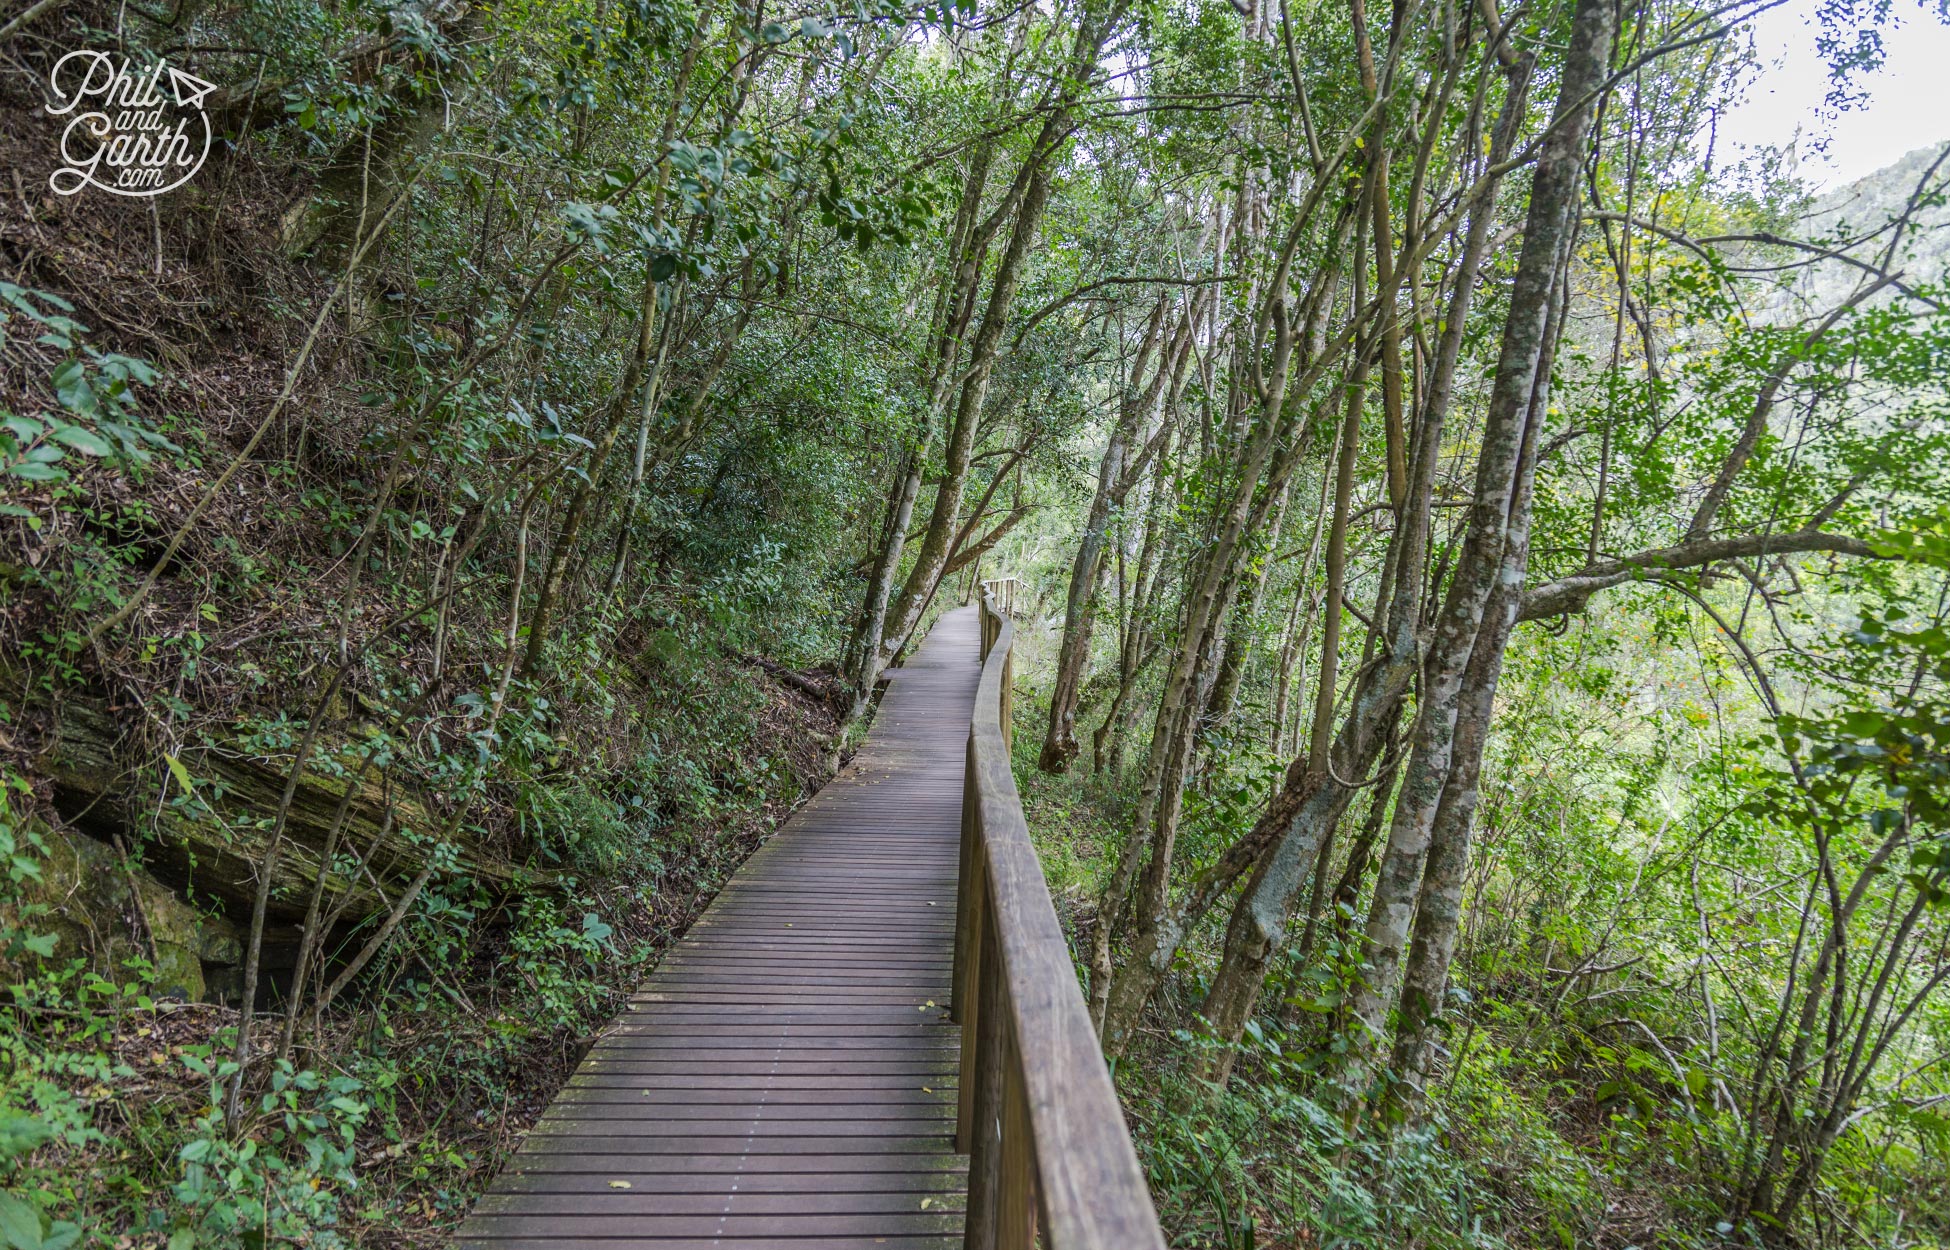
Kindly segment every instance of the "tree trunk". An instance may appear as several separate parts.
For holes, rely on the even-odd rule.
[[[1147,507],[1145,529],[1140,549],[1136,579],[1126,605],[1120,640],[1118,686],[1106,717],[1093,736],[1093,771],[1116,774],[1122,770],[1124,748],[1136,712],[1130,698],[1137,680],[1151,658],[1154,622],[1163,588],[1156,572],[1167,544],[1160,518],[1167,476],[1165,452],[1161,451],[1155,464],[1151,498]]]
[[[1261,616],[1272,569],[1282,531],[1291,485],[1289,481],[1278,493],[1264,555],[1255,564],[1253,593],[1245,613],[1237,616],[1227,634],[1216,674],[1205,703],[1205,724],[1208,729],[1220,725],[1230,716],[1249,661],[1254,639],[1254,629]]]
[[[1340,283],[1339,255],[1345,246],[1352,215],[1343,211],[1335,230],[1334,262],[1318,275],[1308,294],[1309,313],[1298,330],[1290,323],[1284,298],[1272,298],[1250,326],[1253,336],[1273,335],[1264,359],[1271,369],[1263,374],[1255,357],[1251,374],[1259,414],[1235,479],[1231,500],[1214,528],[1197,585],[1184,608],[1184,627],[1165,681],[1144,780],[1129,838],[1102,898],[1105,921],[1094,936],[1091,958],[1091,1008],[1106,1054],[1121,1054],[1143,1009],[1170,966],[1189,917],[1196,918],[1218,895],[1202,888],[1195,903],[1167,906],[1166,891],[1186,768],[1194,741],[1187,707],[1209,631],[1217,627],[1213,607],[1231,596],[1226,577],[1237,574],[1234,558],[1241,535],[1262,524],[1277,493],[1283,489],[1306,446],[1298,433],[1312,427],[1307,414],[1287,413],[1286,398],[1296,345],[1305,340],[1311,358],[1293,393],[1309,395],[1352,334],[1344,335],[1332,353],[1317,348],[1311,328],[1333,301]],[[1111,921],[1121,916],[1126,894],[1146,851],[1151,857],[1135,900],[1136,926],[1131,955],[1113,977]],[[1227,885],[1252,864],[1230,853],[1217,875]],[[1262,338],[1234,350],[1258,355]],[[1287,449],[1276,457],[1273,450],[1284,441]]]
[[[1100,465],[1097,486],[1073,562],[1065,609],[1065,621],[1050,698],[1050,714],[1038,764],[1045,773],[1065,773],[1077,754],[1075,723],[1093,632],[1097,585],[1101,579],[1106,539],[1114,508],[1123,502],[1119,486],[1129,489],[1125,466],[1127,449],[1156,394],[1148,388],[1142,400],[1133,394],[1162,333],[1168,300],[1158,299],[1127,384],[1120,418],[1112,430]],[[1167,365],[1161,352],[1155,379],[1162,383]]]
[[[1283,302],[1274,304],[1274,338],[1269,355],[1273,366],[1259,400],[1259,421],[1242,460],[1229,503],[1219,517],[1200,577],[1185,605],[1183,630],[1162,693],[1144,784],[1128,840],[1104,896],[1092,951],[1092,1007],[1107,1054],[1119,1054],[1163,969],[1154,957],[1165,948],[1152,942],[1150,952],[1134,960],[1147,987],[1136,1000],[1129,985],[1120,997],[1114,988],[1111,964],[1112,918],[1120,912],[1145,851],[1149,852],[1135,902],[1142,927],[1162,933],[1166,889],[1182,799],[1182,784],[1194,742],[1195,683],[1209,633],[1216,625],[1221,603],[1230,599],[1238,571],[1233,558],[1250,520],[1259,482],[1281,436],[1298,418],[1285,417],[1285,394],[1296,338]],[[1173,932],[1169,945],[1175,952],[1177,937]]]
[[[1331,895],[1325,892],[1326,875],[1331,869],[1334,834],[1332,830],[1320,853],[1313,879],[1305,925],[1302,931],[1300,954],[1304,957],[1316,949],[1319,926],[1325,909],[1331,908],[1335,916],[1335,941],[1345,941],[1349,927],[1341,922],[1342,908],[1352,909],[1375,845],[1385,824],[1389,803],[1392,798],[1396,769],[1387,766],[1373,785],[1368,810],[1353,846],[1348,849],[1342,872]],[[1392,742],[1397,725],[1391,722],[1384,736]]]
[[[1342,1084],[1350,1093],[1365,1088],[1386,1029],[1436,813],[1452,762],[1457,711],[1464,674],[1504,561],[1519,490],[1519,469],[1538,387],[1549,385],[1547,355],[1562,261],[1574,233],[1581,190],[1579,181],[1597,95],[1609,66],[1614,11],[1607,0],[1578,0],[1552,124],[1533,180],[1524,238],[1481,441],[1469,526],[1424,664],[1412,750],[1398,797],[1367,923],[1363,974],[1353,990]]]
[[[1297,757],[1289,767],[1281,789],[1250,833],[1228,850],[1180,912],[1195,914],[1216,891],[1249,870],[1253,877],[1235,904],[1224,956],[1210,993],[1225,1022],[1215,1030],[1226,1043],[1235,1043],[1256,998],[1266,961],[1275,950],[1325,833],[1340,817],[1359,782],[1393,732],[1402,702],[1421,665],[1422,596],[1436,471],[1467,315],[1493,215],[1496,179],[1484,179],[1471,206],[1471,224],[1411,463],[1407,498],[1390,551],[1392,591],[1377,598],[1377,625],[1385,625],[1386,654],[1359,674],[1338,733],[1326,751]],[[1147,960],[1131,965],[1122,1007],[1133,1019],[1159,983],[1187,926],[1175,918],[1138,938]],[[1506,158],[1523,114],[1527,64],[1515,77],[1500,114],[1488,161],[1491,166]]]
[[[1309,768],[1323,769],[1333,732],[1333,717],[1338,695],[1338,664],[1344,607],[1346,538],[1367,382],[1366,361],[1357,359],[1348,382],[1345,414],[1340,428],[1332,515],[1325,558],[1326,584],[1323,604],[1321,646],[1315,703],[1309,738]],[[1364,284],[1357,282],[1357,293]]]
[[[1550,358],[1561,330],[1569,279],[1561,281],[1546,340],[1546,353],[1531,403],[1503,562],[1464,675],[1457,707],[1451,764],[1432,826],[1430,848],[1416,907],[1413,937],[1407,958],[1392,1067],[1410,1088],[1409,1097],[1417,1099],[1424,1086],[1459,929],[1461,902],[1483,760],[1505,653],[1517,619],[1529,550],[1530,513],[1538,444],[1548,405]]]
[[[921,440],[907,452],[905,468],[898,479],[888,526],[868,586],[868,594],[856,648],[856,668],[851,674],[854,698],[844,724],[855,724],[864,715],[880,673],[879,655],[886,611],[920,487],[931,430],[923,428]]]
[[[561,531],[552,547],[540,585],[521,671],[527,677],[538,669],[566,580],[568,560],[575,547],[595,491],[594,484],[624,426],[631,402],[640,387],[645,389],[643,404],[652,403],[651,387],[646,386],[645,372],[653,350],[657,321],[659,285],[646,267],[640,304],[637,340],[608,411],[607,420],[587,458],[587,470],[574,487]]]
[[[938,328],[927,363],[929,401],[916,442],[909,449],[892,495],[890,517],[869,580],[866,600],[853,643],[854,662],[849,674],[856,694],[841,727],[844,732],[863,717],[884,664],[882,649],[886,617],[928,460],[939,413],[960,356],[960,343],[974,308],[975,286],[987,240],[972,240],[992,158],[992,144],[977,147],[964,177],[960,205],[953,225],[933,324]],[[968,263],[971,246],[975,254],[972,273]]]
[[[896,627],[886,630],[875,662],[883,666],[899,646],[889,647],[888,640],[905,640],[916,627],[942,575],[959,522],[959,513],[993,367],[1014,299],[1023,262],[1037,234],[1050,192],[1055,154],[1070,132],[1073,108],[1094,75],[1100,48],[1123,11],[1121,0],[1115,0],[1103,12],[1082,14],[1056,101],[1032,145],[1011,191],[991,219],[996,219],[1014,203],[1014,220],[1008,245],[992,279],[990,294],[960,384],[959,400],[944,452],[943,470],[929,523],[913,566],[894,606]],[[986,224],[975,232],[981,239],[990,227]]]

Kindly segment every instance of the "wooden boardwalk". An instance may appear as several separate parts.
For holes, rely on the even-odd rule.
[[[457,1245],[492,1250],[579,1246],[655,1250],[944,1250],[961,1245],[968,1159],[953,1152],[961,1030],[948,1020],[966,748],[981,664],[977,608],[946,612],[910,663],[896,672],[859,756],[758,850],[678,944],[591,1052],[458,1234]]]

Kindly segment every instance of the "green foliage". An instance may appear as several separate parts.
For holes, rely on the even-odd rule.
[[[1397,1246],[1407,1240],[1438,1247],[1496,1247],[1505,1243],[1496,1230],[1497,1198],[1476,1161],[1452,1148],[1461,1132],[1439,1120],[1398,1136],[1350,1131],[1335,1112],[1297,1091],[1289,1073],[1280,1072],[1282,1044],[1275,1036],[1255,1029],[1254,1058],[1267,1060],[1263,1074],[1235,1081],[1220,1095],[1180,1081],[1168,1081],[1155,1091],[1125,1087],[1143,1120],[1147,1170],[1161,1199],[1161,1216],[1175,1244],[1241,1247],[1305,1243],[1348,1248]],[[1577,1186],[1552,1196],[1553,1219],[1567,1219],[1566,1234],[1577,1228],[1577,1212],[1593,1195]],[[1477,1127],[1498,1131],[1525,1128],[1500,1115]],[[1518,1173],[1544,1183],[1540,1168]]]
[[[1487,8],[1303,9],[1199,0],[1120,6],[1089,83],[1068,82],[1083,7],[880,1],[790,14],[677,0],[487,5],[252,0],[113,14],[118,47],[220,58],[223,169],[144,223],[31,204],[0,295],[0,526],[12,541],[0,570],[1,960],[12,975],[0,1045],[0,1239],[10,1244],[357,1244],[382,1224],[416,1240],[454,1223],[587,1035],[815,770],[781,756],[834,751],[802,699],[767,696],[751,659],[843,670],[909,466],[928,489],[966,472],[949,529],[1001,540],[923,597],[922,625],[997,567],[1024,579],[1017,748],[1047,873],[1080,955],[1132,905],[1101,895],[1134,838],[1133,812],[1183,800],[1157,902],[1176,904],[1252,830],[1310,738],[1315,698],[1339,715],[1387,645],[1378,603],[1404,534],[1373,320],[1394,301],[1412,446],[1445,334],[1458,334],[1457,386],[1437,432],[1428,623],[1459,559],[1529,191],[1522,168],[1475,203],[1500,108],[1527,163],[1543,135],[1571,8]],[[1533,586],[1646,551],[1576,618],[1524,626],[1505,660],[1431,1089],[1374,1118],[1345,1083],[1373,863],[1389,839],[1390,793],[1378,767],[1293,900],[1230,1085],[1197,1082],[1221,1052],[1197,1014],[1226,944],[1234,884],[1184,934],[1141,1044],[1118,1069],[1173,1235],[1191,1245],[1536,1245],[1943,1240],[1949,1217],[1941,958],[1946,920],[1944,521],[1950,331],[1926,230],[1812,207],[1780,159],[1717,173],[1703,145],[1742,68],[1685,5],[1621,9],[1634,62],[1608,84],[1544,428],[1526,579]],[[73,959],[33,888],[63,816],[121,839],[123,864],[248,927],[259,881],[273,929],[313,944],[257,1003],[166,1004],[142,907]],[[1125,419],[1155,462],[1107,513],[1078,736],[1104,731],[1103,770],[1029,781],[1074,554],[1112,426]],[[1322,545],[1349,398],[1355,428],[1340,683],[1322,692]],[[1887,5],[1824,4],[1816,23],[1839,107],[1880,57]],[[1159,713],[1182,632],[1209,573],[1224,581],[1177,719]],[[1144,326],[1183,318],[1183,378],[1138,394]],[[1465,228],[1480,210],[1493,242],[1465,322],[1448,326]],[[1263,412],[1273,323],[1301,333],[1288,393]],[[96,225],[142,224],[136,265],[95,273]],[[1391,724],[1396,765],[1430,715],[1424,674]],[[1709,537],[1749,543],[1738,556],[1687,563],[1656,554]],[[92,40],[107,11],[77,2],[40,19]],[[1257,517],[1227,565],[1213,555],[1235,499]],[[1033,231],[1011,237],[1030,187],[1049,198]],[[110,728],[78,765],[79,708]],[[1942,208],[1941,181],[1902,188],[1911,210]],[[1783,553],[1762,540],[1813,530],[1836,541]],[[1903,266],[1904,280],[1862,293],[1863,266]],[[1407,268],[1381,292],[1376,232]],[[1251,466],[1243,451],[1272,419],[1291,423]],[[1716,513],[1695,511],[1732,464]]]
[[[210,1110],[196,1121],[192,1134],[177,1153],[182,1176],[172,1189],[176,1205],[171,1241],[186,1235],[200,1243],[280,1239],[301,1240],[325,1247],[349,1244],[336,1230],[342,1191],[355,1189],[355,1134],[369,1113],[360,1082],[346,1076],[324,1077],[282,1061],[274,1070],[256,1111],[258,1131],[239,1140],[232,1136],[217,1109],[224,1080],[234,1069],[228,1060],[211,1064],[209,1048],[203,1046],[181,1056],[186,1068],[211,1078]]]

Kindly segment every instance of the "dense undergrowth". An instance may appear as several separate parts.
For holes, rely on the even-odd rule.
[[[1119,1083],[1166,1226],[1177,1243],[1207,1246],[1726,1246],[1753,1236],[1725,1218],[1742,1148],[1741,1110],[1722,1088],[1742,1064],[1739,1012],[1775,987],[1764,963],[1733,969],[1702,958],[1703,933],[1722,924],[1745,929],[1765,951],[1766,910],[1738,891],[1767,858],[1791,853],[1765,807],[1742,804],[1770,784],[1761,742],[1745,741],[1727,759],[1726,727],[1753,713],[1726,644],[1706,641],[1694,672],[1677,675],[1657,658],[1684,618],[1666,617],[1651,631],[1545,640],[1523,658],[1493,753],[1484,860],[1471,875],[1468,926],[1456,963],[1442,1080],[1429,1087],[1425,1111],[1405,1130],[1349,1113],[1333,1067],[1350,987],[1362,977],[1358,903],[1328,898],[1321,925],[1290,946],[1245,1034],[1228,1084],[1214,1087],[1197,1067],[1217,1046],[1197,1018],[1225,935],[1209,928],[1185,944],[1137,1043],[1118,1065]],[[1881,1106],[1831,1164],[1812,1221],[1825,1245],[1937,1245],[1950,1212],[1950,1127],[1926,1096]],[[1026,809],[1080,960],[1098,921],[1096,900],[1133,802],[1127,773],[1048,774],[1033,768],[1034,745],[1017,745]],[[1250,746],[1192,796],[1185,835],[1194,842],[1225,831],[1267,783],[1277,761]],[[1028,631],[1018,703],[1033,724],[1049,677],[1051,640]],[[1716,993],[1726,1002],[1725,1036],[1688,1035]],[[1792,904],[1772,919],[1793,929]]]
[[[1683,1162],[1669,1157],[1622,1159],[1611,1114],[1572,1092],[1609,1078],[1547,1049],[1561,1022],[1544,1018],[1545,1003],[1485,1004],[1485,1020],[1421,1124],[1395,1135],[1349,1125],[1324,1086],[1318,1048],[1344,981],[1356,975],[1345,945],[1328,951],[1342,983],[1324,982],[1311,963],[1280,971],[1292,984],[1251,1026],[1231,1082],[1217,1091],[1189,1068],[1212,1043],[1172,1020],[1191,1016],[1204,986],[1197,965],[1212,957],[1214,936],[1187,957],[1183,983],[1172,987],[1148,1036],[1119,1064],[1120,1084],[1165,1225],[1176,1244],[1234,1247],[1423,1245],[1441,1247],[1667,1244],[1717,1244],[1709,1228],[1694,1228],[1673,1206],[1690,1186]],[[1077,845],[1108,844],[1124,801],[1098,788],[1042,779],[1028,783],[1032,823],[1049,859],[1071,857],[1075,903],[1105,870],[1100,860],[1075,858]]]
[[[467,1209],[655,958],[792,803],[759,789],[727,796],[715,811],[647,835],[618,827],[612,813],[570,827],[603,837],[619,863],[504,893],[456,884],[433,892],[399,937],[410,955],[380,967],[351,1010],[335,1014],[290,1060],[273,1059],[270,1079],[233,1128],[220,1112],[233,1063],[236,1008],[163,996],[149,962],[138,955],[113,966],[87,957],[47,961],[37,975],[16,976],[7,1051],[5,1143],[10,1191],[42,1209],[46,1245],[91,1244],[80,1228],[115,1229],[124,1244],[436,1244]],[[41,833],[19,818],[19,798],[8,813],[15,891],[39,877]],[[3,934],[12,953],[41,953],[39,916],[59,903],[28,904]]]
[[[446,41],[464,12],[241,8],[182,13],[126,32],[131,53],[203,36],[262,48],[222,106],[231,142],[161,216],[144,202],[48,194],[43,178],[60,132],[36,105],[54,39],[30,38],[4,77],[0,161],[38,175],[8,206],[0,296],[6,560],[0,571],[1,958],[8,987],[0,1028],[0,1245],[437,1245],[498,1168],[626,993],[750,850],[830,771],[837,720],[829,678],[789,670],[832,652],[826,602],[799,569],[831,520],[799,505],[848,466],[842,448],[795,449],[733,429],[725,453],[665,470],[638,549],[600,548],[643,569],[611,594],[593,541],[571,567],[551,568],[540,520],[570,506],[590,397],[602,389],[615,317],[609,276],[542,268],[561,225],[523,218],[513,189],[490,192],[509,214],[470,237],[497,252],[470,266],[438,244],[491,190],[453,166],[419,183],[415,210],[358,271],[333,236],[354,206],[332,196],[333,154],[465,73]],[[560,330],[485,370],[450,326],[487,335],[552,272],[545,317]],[[489,108],[467,139],[546,147],[556,112],[507,131]],[[45,35],[100,42],[116,11],[82,6]],[[527,610],[552,574],[557,626],[532,650]],[[348,56],[374,76],[335,79]]]

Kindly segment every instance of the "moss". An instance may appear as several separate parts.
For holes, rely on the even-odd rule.
[[[248,915],[287,778],[288,759],[263,757],[235,743],[183,754],[179,762],[196,783],[196,802],[188,803],[139,741],[130,740],[107,702],[72,695],[61,702],[53,741],[35,764],[52,781],[56,806],[76,825],[91,832],[151,830],[139,848],[145,864],[163,880],[221,905],[232,918]],[[341,845],[359,853],[377,840],[369,868],[383,883],[410,880],[439,849],[429,839],[445,823],[398,791],[389,796],[396,818],[389,827],[383,820],[389,799],[377,784],[323,774],[314,768],[294,793],[272,889],[270,917],[285,924],[302,917],[347,785],[361,785],[346,813]],[[499,887],[511,881],[514,869],[461,832],[456,865],[476,880]],[[353,893],[345,919],[359,919],[381,908],[379,894],[360,884],[330,875],[334,894]],[[156,786],[168,786],[167,802],[157,803]]]
[[[84,958],[106,975],[133,959],[153,958],[156,993],[200,1002],[210,995],[212,982],[227,983],[242,957],[241,934],[227,919],[198,911],[139,865],[106,844],[66,827],[38,827],[48,849],[40,880],[29,885],[21,901],[46,906],[48,915],[35,926],[55,936],[54,961]]]

